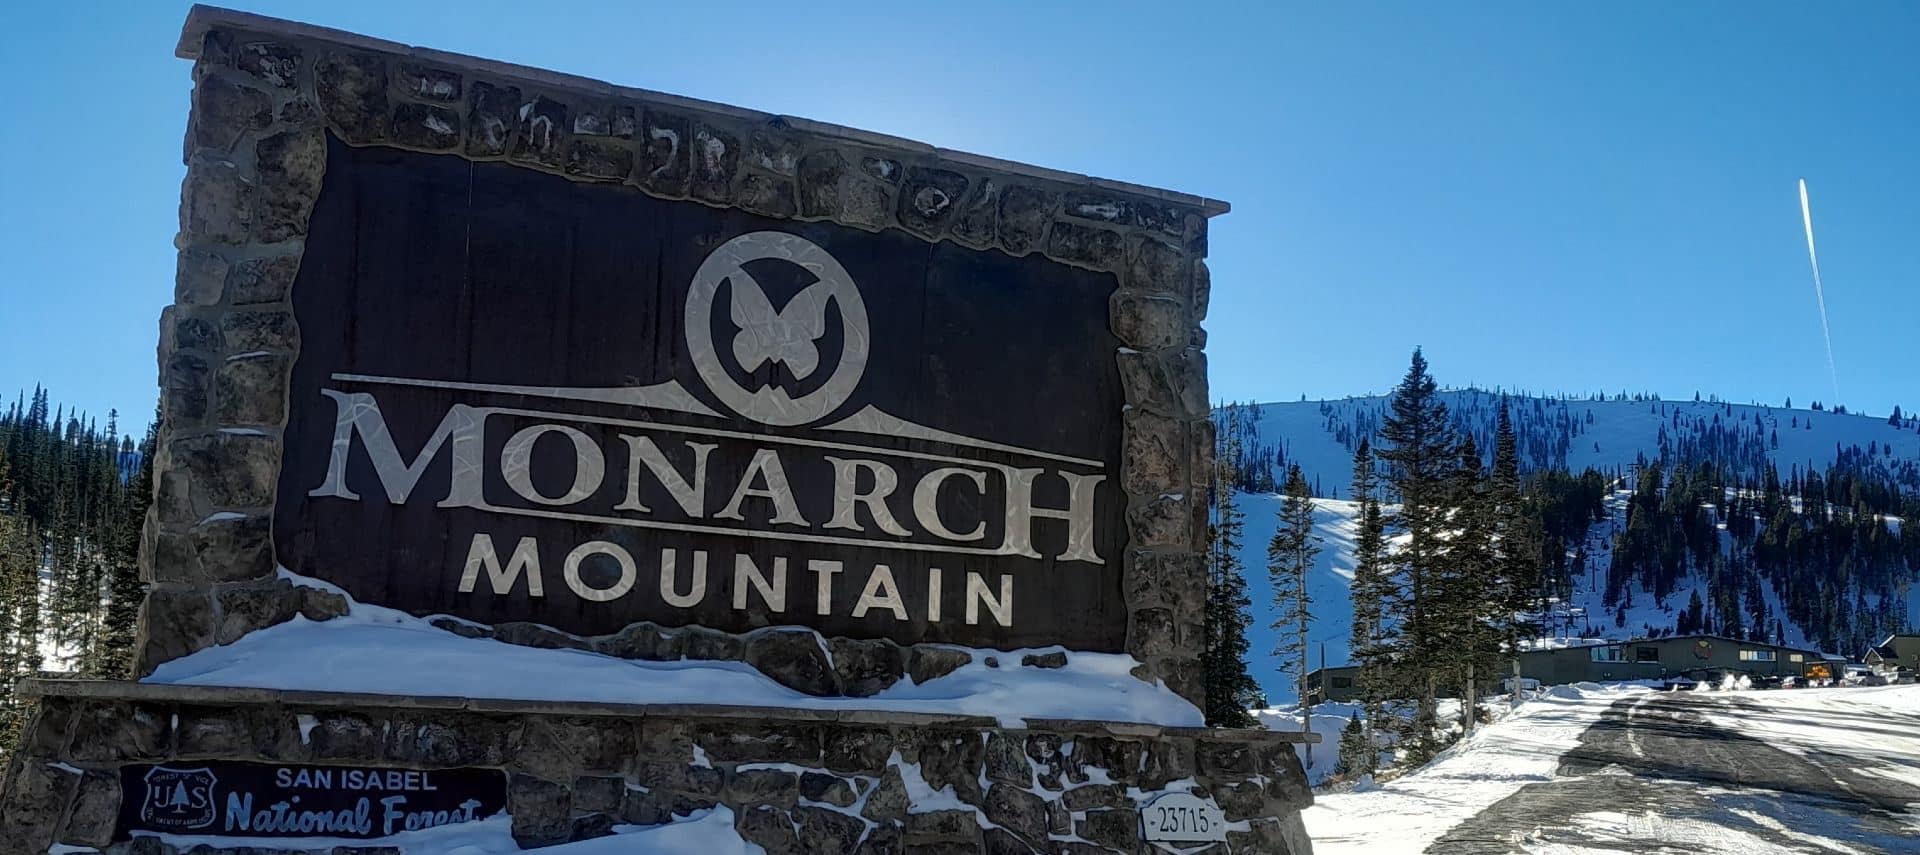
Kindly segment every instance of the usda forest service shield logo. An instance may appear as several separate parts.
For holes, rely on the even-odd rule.
[[[146,791],[140,813],[141,821],[154,828],[188,830],[202,829],[212,825],[216,819],[215,790],[217,779],[209,768],[177,769],[155,766],[145,775]]]

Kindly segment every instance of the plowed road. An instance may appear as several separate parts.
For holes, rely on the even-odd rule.
[[[1829,692],[1655,693],[1616,701],[1561,759],[1555,778],[1525,786],[1453,827],[1423,850],[1434,855],[1490,855],[1510,853],[1736,853],[1740,855],[1868,853],[1920,853],[1920,714],[1843,701],[1849,689]]]

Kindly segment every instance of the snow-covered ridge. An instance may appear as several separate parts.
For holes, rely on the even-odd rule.
[[[1713,459],[1741,475],[1765,460],[1778,468],[1784,478],[1795,468],[1823,470],[1834,463],[1840,452],[1858,448],[1863,458],[1907,485],[1920,487],[1920,420],[1904,416],[1897,427],[1885,417],[1709,401],[1601,400],[1515,396],[1508,398],[1524,470],[1558,467],[1577,473],[1589,467],[1606,472],[1629,470],[1637,460],[1661,458],[1663,448],[1682,460]],[[1319,495],[1348,498],[1353,450],[1361,436],[1375,433],[1388,412],[1388,397],[1372,396],[1332,400],[1254,404],[1259,441],[1274,448],[1282,463],[1298,463]],[[1502,395],[1470,389],[1440,392],[1457,427],[1473,435],[1483,452],[1491,454],[1495,420]]]
[[[783,686],[743,662],[692,660],[661,662],[627,660],[588,651],[534,648],[456,635],[403,612],[351,601],[348,615],[319,623],[300,617],[164,664],[142,682],[167,684],[602,703],[739,705],[830,710],[867,710],[978,715],[997,719],[1004,727],[1022,727],[1026,719],[1096,720],[1196,727],[1203,722],[1199,710],[1159,682],[1149,684],[1129,674],[1139,663],[1129,655],[1041,649],[1005,651],[966,649],[973,661],[945,676],[919,686],[909,677],[871,697],[814,697]],[[1066,652],[1067,664],[1059,669],[1020,665],[1024,654]],[[338,588],[282,570],[284,578],[345,594]]]

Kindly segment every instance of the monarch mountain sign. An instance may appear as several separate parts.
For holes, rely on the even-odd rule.
[[[1119,651],[1127,628],[1120,583],[1125,499],[1117,484],[1124,400],[1106,319],[1114,278],[1051,261],[827,223],[790,222],[447,156],[344,145],[333,139],[293,297],[301,348],[292,379],[274,538],[281,565],[338,584],[363,601],[488,623],[530,621],[581,634],[610,633],[637,621],[738,630],[793,623],[847,636]]]

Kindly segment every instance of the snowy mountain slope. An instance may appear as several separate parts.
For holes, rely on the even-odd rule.
[[[1609,609],[1603,600],[1615,536],[1624,528],[1632,467],[1638,460],[1659,458],[1713,459],[1737,471],[1753,472],[1770,463],[1786,474],[1831,466],[1843,452],[1913,487],[1920,487],[1920,423],[1903,418],[1897,427],[1884,418],[1715,402],[1667,402],[1647,400],[1570,400],[1515,397],[1510,402],[1526,470],[1592,467],[1622,476],[1606,503],[1608,518],[1591,526],[1584,544],[1586,562],[1573,577],[1571,597],[1550,610],[1547,635],[1561,644],[1585,638],[1628,638],[1670,629],[1697,590],[1706,598],[1705,581],[1696,574],[1685,579],[1663,600],[1637,582],[1629,588],[1624,609]],[[1320,495],[1345,495],[1349,489],[1352,445],[1377,430],[1388,405],[1384,396],[1327,401],[1255,405],[1256,442],[1271,449],[1276,470],[1288,463],[1299,464]],[[1352,605],[1348,593],[1358,506],[1350,501],[1318,499],[1315,525],[1323,546],[1308,587],[1314,599],[1309,667],[1346,664]],[[1236,499],[1248,522],[1242,558],[1248,570],[1256,621],[1251,633],[1250,669],[1274,705],[1297,701],[1297,690],[1271,652],[1275,633],[1270,627],[1271,589],[1265,574],[1267,543],[1274,531],[1278,496],[1244,492]],[[1457,424],[1490,452],[1499,396],[1473,389],[1443,393]],[[1780,618],[1784,644],[1819,647],[1810,634],[1784,615],[1777,589],[1763,586],[1769,613]],[[1908,590],[1908,612],[1920,615],[1920,584]]]
[[[1590,467],[1606,472],[1628,471],[1638,458],[1659,458],[1663,447],[1686,460],[1709,458],[1748,471],[1765,459],[1786,475],[1795,467],[1823,469],[1835,462],[1839,449],[1873,450],[1875,464],[1911,486],[1920,486],[1920,421],[1905,417],[1897,428],[1887,418],[1768,406],[1686,401],[1561,399],[1517,396],[1509,399],[1524,471],[1559,466],[1576,473]],[[1297,462],[1321,495],[1343,498],[1349,495],[1352,453],[1360,436],[1373,434],[1388,413],[1388,398],[1377,396],[1334,400],[1256,404],[1259,441],[1277,450],[1280,467]],[[1483,451],[1489,454],[1500,395],[1476,389],[1441,392],[1457,425],[1473,434]]]
[[[1309,576],[1308,588],[1313,618],[1309,632],[1309,668],[1318,668],[1323,662],[1338,665],[1347,662],[1349,629],[1352,623],[1352,606],[1348,588],[1354,574],[1352,554],[1358,531],[1358,505],[1349,501],[1315,500],[1315,535],[1321,539],[1321,551]],[[1249,631],[1249,671],[1265,690],[1270,704],[1285,704],[1297,700],[1297,688],[1290,671],[1283,673],[1281,669],[1289,666],[1271,653],[1280,632],[1271,626],[1273,588],[1267,572],[1267,547],[1276,530],[1281,495],[1238,494],[1238,506],[1245,515],[1245,545],[1241,556],[1248,575],[1248,592],[1253,604],[1254,624]]]

